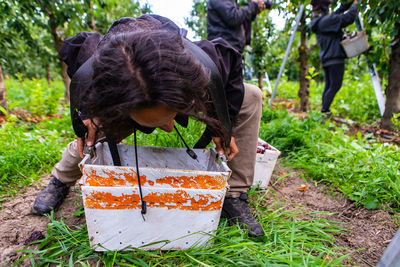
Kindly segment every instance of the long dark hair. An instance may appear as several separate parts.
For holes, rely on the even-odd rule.
[[[209,73],[198,60],[193,57],[184,47],[180,36],[165,30],[153,30],[149,31],[139,31],[115,34],[108,38],[107,42],[103,42],[94,55],[92,85],[86,93],[82,102],[90,118],[98,118],[101,130],[110,136],[115,136],[115,132],[132,124],[128,114],[134,109],[147,108],[157,105],[165,105],[180,114],[190,116],[206,123],[209,128],[227,141],[227,134],[219,121],[208,116],[210,114],[207,107],[211,104],[207,91],[207,87],[209,83]]]

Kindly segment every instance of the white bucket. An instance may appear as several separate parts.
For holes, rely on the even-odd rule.
[[[350,58],[357,56],[363,53],[369,49],[368,37],[365,30],[358,32],[357,33],[355,37],[348,37],[340,42],[345,52],[347,57]]]
[[[276,164],[277,160],[281,153],[278,149],[270,145],[268,146],[272,149],[268,149],[263,152],[265,153],[257,153],[255,167],[255,171],[254,175],[253,186],[259,185],[260,189],[267,189],[271,176]],[[258,141],[259,144],[268,143],[263,140],[259,138]]]
[[[96,147],[96,156],[92,158],[87,154],[80,164],[83,175],[82,188],[83,199],[90,243],[96,251],[115,250],[129,250],[133,247],[148,250],[160,249],[167,250],[179,250],[201,245],[211,239],[217,229],[227,186],[227,181],[231,172],[225,163],[218,165],[215,160],[215,153],[207,149],[194,149],[198,157],[198,161],[194,160],[187,155],[186,149],[172,148],[138,147],[139,167],[144,202],[147,201],[147,213],[142,217],[138,185],[135,166],[134,146],[118,145],[119,154],[121,159],[121,167],[112,166],[112,160],[107,143],[98,143]]]

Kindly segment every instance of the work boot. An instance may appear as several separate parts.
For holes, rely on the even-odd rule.
[[[322,109],[321,114],[321,123],[323,124],[330,119],[331,119],[332,115],[332,112],[330,110],[326,111],[323,111]]]
[[[63,183],[53,176],[47,187],[38,195],[34,201],[33,205],[31,210],[33,214],[39,215],[43,215],[50,212],[52,210],[56,210],[61,204],[67,195],[70,187]]]
[[[248,233],[249,237],[257,237],[264,236],[264,232],[261,226],[258,221],[254,218],[248,205],[248,198],[246,193],[241,193],[240,198],[226,198],[223,205],[221,217],[227,218],[230,226],[236,224],[243,229],[248,229]]]

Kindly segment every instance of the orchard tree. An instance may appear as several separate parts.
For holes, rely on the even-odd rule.
[[[400,2],[397,0],[387,0],[383,1],[379,0],[368,0],[366,1],[362,1],[362,6],[363,10],[366,10],[363,17],[366,22],[366,28],[370,33],[372,28],[378,28],[381,32],[381,38],[383,39],[390,40],[388,71],[387,79],[388,83],[385,91],[386,99],[385,111],[382,120],[382,128],[387,129],[392,129],[393,125],[392,121],[393,115],[400,113],[400,31]],[[378,48],[370,55],[378,64],[377,59],[385,59],[385,46],[377,40],[370,40],[370,42]]]
[[[267,16],[269,14],[265,11],[258,15],[254,21],[252,25],[252,36],[250,52],[248,53],[251,58],[252,63],[254,67],[258,81],[258,85],[261,90],[263,87],[263,79],[265,75],[269,63],[266,59],[266,55],[269,51],[270,42],[272,37],[274,33],[274,29],[271,18]]]
[[[58,58],[57,55],[65,38],[76,34],[80,31],[91,30],[99,30],[103,35],[112,22],[121,17],[128,16],[136,16],[150,11],[146,3],[142,9],[137,1],[125,0],[69,0],[65,1],[59,0],[53,1],[31,0],[22,0],[18,1],[14,0],[1,0],[7,3],[11,3],[7,6],[12,6],[16,11],[15,13],[20,17],[31,23],[33,22],[36,28],[40,28],[42,32],[36,34],[29,32],[22,37],[24,41],[34,40],[34,36],[39,36],[40,39],[36,38],[36,45],[31,45],[32,50],[36,49],[38,55],[46,69],[50,69],[50,62],[52,58]],[[62,78],[65,85],[65,100],[69,101],[69,86],[70,80],[66,71],[67,67],[65,63],[59,59],[59,65],[61,69]],[[17,19],[18,25],[24,25],[21,19]],[[13,51],[11,46],[8,50]],[[51,39],[45,37],[50,35]],[[46,75],[49,76],[49,70]]]
[[[84,28],[82,24],[82,17],[86,14],[84,14],[82,2],[75,0],[62,1],[62,0],[49,1],[35,0],[20,0],[21,10],[27,17],[28,16],[38,25],[49,32],[52,37],[54,49],[58,52],[62,45],[65,35],[74,33]],[[62,77],[65,87],[65,98],[68,102],[69,96],[69,88],[70,80],[67,74],[67,66],[63,61],[59,60],[62,73]]]
[[[300,37],[300,41],[299,45],[297,49],[298,50],[296,62],[298,62],[299,66],[298,76],[299,84],[299,88],[298,95],[300,99],[300,107],[301,111],[307,111],[310,105],[309,100],[309,90],[310,82],[308,73],[309,73],[308,59],[311,51],[315,46],[310,49],[307,42],[311,38],[311,33],[309,28],[308,23],[311,17],[311,10],[308,9],[311,0],[284,0],[278,7],[279,11],[283,13],[286,18],[286,24],[290,27],[286,27],[287,33],[290,34],[293,29],[294,24],[300,10],[300,6],[304,4],[304,9],[300,19],[300,23],[297,29],[299,33]]]
[[[0,1],[0,45],[0,105],[3,111],[7,109],[6,94],[6,89],[4,81],[3,70],[4,63],[8,62],[8,58],[5,58],[7,52],[13,48],[19,40],[18,36],[23,36],[29,42],[33,41],[30,37],[29,28],[29,20],[25,18],[18,8],[19,7],[18,2],[12,0],[8,1]],[[14,51],[13,55],[18,55],[18,51]],[[0,109],[0,115],[4,113]]]
[[[143,14],[152,12],[148,4],[146,2],[142,7],[138,1],[134,0],[85,0],[85,14],[86,12],[85,21],[86,27],[92,31],[96,31],[104,35],[108,29],[113,22],[118,19],[124,17],[136,17]]]
[[[7,109],[6,94],[6,89],[4,81],[4,78],[1,66],[0,64],[0,107],[5,110]],[[0,115],[5,115],[1,109],[0,111]]]
[[[207,27],[206,23],[207,5],[207,0],[193,0],[193,4],[191,13],[189,18],[185,18],[185,23],[190,29],[194,31],[195,35],[201,39],[207,39]]]
[[[306,19],[306,18],[311,16],[309,10],[305,9],[301,16],[299,28],[300,36],[300,46],[298,47],[299,57],[299,88],[298,95],[300,99],[300,109],[304,112],[308,111],[310,105],[309,102],[309,94],[310,96],[309,90],[310,82],[308,72],[309,72],[308,59],[310,50],[307,44],[307,41],[310,35],[310,31]],[[301,2],[297,4],[299,8],[299,4],[307,5],[309,1],[298,1]]]

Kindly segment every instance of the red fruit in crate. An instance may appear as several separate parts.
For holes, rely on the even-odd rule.
[[[267,150],[272,150],[271,146],[268,146],[270,145],[266,143],[264,144],[263,145],[264,149]]]

